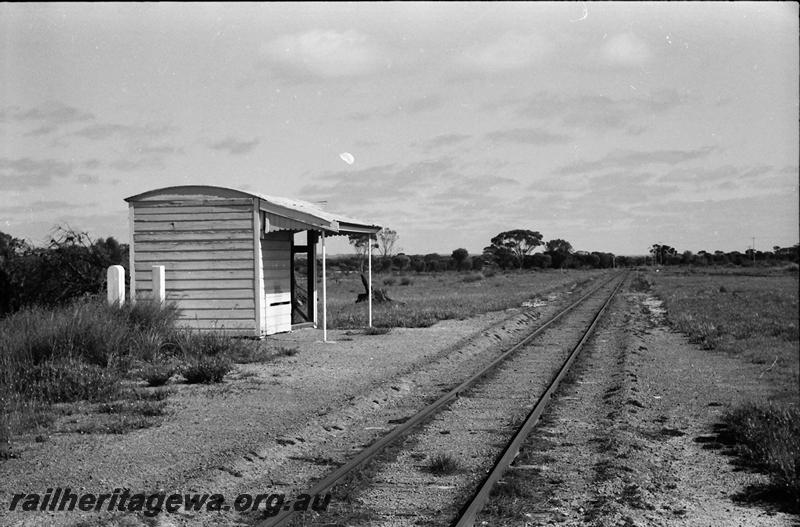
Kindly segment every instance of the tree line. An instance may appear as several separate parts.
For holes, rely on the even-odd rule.
[[[382,229],[373,241],[373,248],[376,252],[374,266],[376,272],[399,271],[431,272],[481,270],[487,266],[505,270],[511,269],[580,268],[610,268],[616,265],[636,265],[629,258],[616,256],[612,253],[575,251],[567,240],[555,239],[544,242],[542,234],[537,231],[518,229],[503,232],[492,238],[489,245],[478,255],[470,255],[465,248],[456,248],[450,255],[434,253],[410,255],[400,252],[392,255],[391,250],[400,238],[394,230]],[[346,271],[363,271],[369,248],[369,238],[365,235],[350,235],[350,242],[356,253],[354,257],[338,257],[333,264]],[[533,252],[539,247],[544,247],[544,252]]]
[[[800,243],[790,247],[775,246],[772,251],[688,251],[679,251],[673,247],[660,243],[651,245],[648,255],[634,256],[618,256],[608,252],[575,251],[569,241],[557,238],[545,242],[541,232],[523,229],[506,230],[492,238],[481,254],[471,254],[464,248],[454,249],[449,255],[436,253],[407,255],[398,247],[399,235],[393,229],[384,229],[372,240],[375,272],[405,271],[426,272],[461,271],[480,271],[487,267],[504,270],[518,269],[577,268],[603,268],[651,265],[729,265],[739,266],[766,265],[800,261]],[[111,265],[128,266],[128,246],[111,237],[93,240],[85,233],[58,226],[44,246],[36,246],[0,231],[0,317],[29,305],[56,305],[82,295],[103,293],[105,287],[106,269]],[[356,255],[331,258],[330,267],[345,271],[364,271],[370,244],[367,235],[354,235],[349,237]]]
[[[788,262],[797,263],[800,259],[800,244],[788,247],[773,246],[772,251],[762,251],[749,248],[743,252],[737,251],[731,251],[727,252],[719,250],[710,251],[700,250],[695,253],[688,250],[680,251],[666,244],[656,243],[649,248],[649,255],[646,259],[645,264],[660,265],[725,265],[744,266],[778,264]]]
[[[735,251],[728,252],[718,251],[679,252],[668,245],[654,244],[648,254],[631,256],[616,255],[609,252],[575,250],[570,242],[559,237],[546,241],[540,232],[526,229],[515,229],[502,232],[492,238],[481,254],[472,255],[464,248],[454,249],[450,255],[436,253],[409,255],[402,252],[393,253],[399,238],[396,230],[382,229],[373,241],[374,259],[373,265],[376,272],[400,271],[431,272],[481,270],[487,266],[503,270],[518,269],[547,269],[606,268],[648,265],[745,265],[787,262],[798,262],[798,244],[791,247],[773,247],[773,251],[753,251],[749,249],[742,253]],[[334,259],[332,265],[346,271],[364,271],[369,245],[367,235],[350,235],[350,242],[356,249],[355,257],[343,256]]]

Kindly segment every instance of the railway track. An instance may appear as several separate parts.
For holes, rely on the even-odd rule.
[[[535,423],[626,277],[625,273],[620,273],[591,290],[540,324],[538,328],[483,368],[393,429],[321,479],[306,492],[310,494],[323,494],[354,477],[371,461],[367,482],[358,482],[355,497],[342,506],[332,501],[329,511],[320,517],[300,517],[289,508],[256,524],[260,527],[319,524],[366,524],[407,525],[411,523],[435,525],[472,525],[476,515],[489,497],[492,488],[517,453],[519,446]],[[449,458],[455,469],[452,474],[437,474],[430,463],[437,453]]]

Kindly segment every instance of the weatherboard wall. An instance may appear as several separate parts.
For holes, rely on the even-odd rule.
[[[252,199],[198,196],[181,199],[160,199],[156,196],[148,199],[132,202],[131,221],[133,229],[132,282],[132,294],[138,299],[152,298],[152,265],[164,265],[166,273],[166,299],[176,304],[180,311],[179,325],[205,330],[224,330],[228,333],[247,335],[260,335],[264,329],[259,298],[255,294],[262,273],[257,261],[259,235],[258,212]]]

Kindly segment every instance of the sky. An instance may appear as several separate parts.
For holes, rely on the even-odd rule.
[[[268,3],[0,3],[0,231],[41,244],[56,225],[128,241],[127,196],[172,185],[216,185],[322,203],[325,209],[395,229],[398,249],[410,254],[449,253],[461,247],[478,254],[494,235],[513,228],[540,231],[545,239],[565,238],[576,249],[642,255],[655,242],[686,250],[746,250],[754,242],[759,251],[798,243],[798,4],[794,2],[666,2]],[[330,245],[331,252],[349,251],[342,237]]]

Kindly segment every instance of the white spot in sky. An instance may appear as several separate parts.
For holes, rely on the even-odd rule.
[[[353,155],[348,152],[344,152],[339,155],[341,159],[349,165],[353,164],[355,160]]]
[[[570,20],[571,22],[575,22],[584,20],[588,18],[588,8],[584,2],[582,16],[579,18],[574,20]]]

